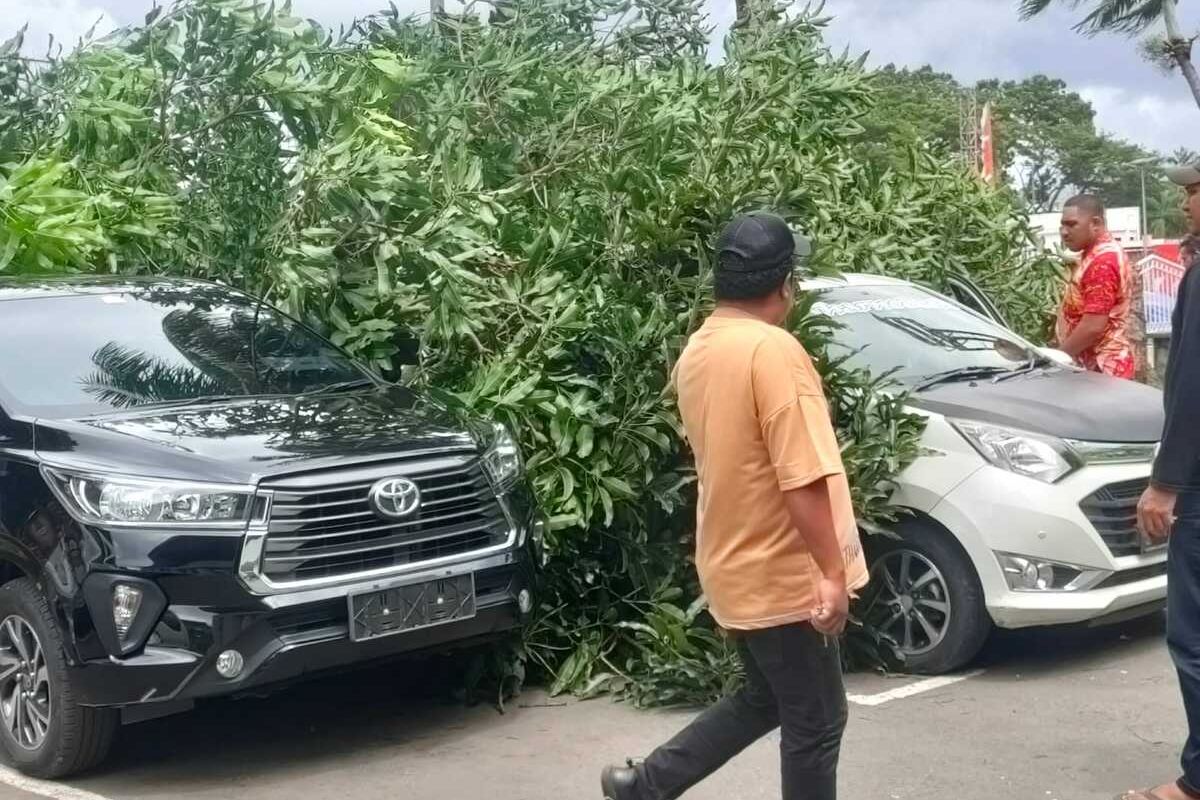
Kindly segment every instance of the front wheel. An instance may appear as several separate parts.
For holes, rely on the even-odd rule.
[[[0,586],[0,743],[9,761],[22,772],[41,778],[60,778],[92,767],[104,759],[115,737],[120,720],[116,710],[91,708],[78,704],[63,649],[62,638],[46,600],[31,580],[21,579]]]
[[[926,524],[912,523],[900,526],[900,540],[887,540],[875,548],[871,565],[871,586],[864,598],[863,621],[894,641],[908,671],[926,674],[941,674],[963,667],[979,654],[993,627],[974,566],[959,544],[947,533]]]

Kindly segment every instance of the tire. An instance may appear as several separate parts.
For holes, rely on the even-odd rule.
[[[0,746],[9,763],[25,774],[44,779],[62,778],[94,767],[107,757],[119,726],[119,712],[114,709],[90,708],[77,704],[75,687],[68,671],[62,635],[43,594],[31,580],[22,578],[0,586],[0,676],[14,665],[41,665],[37,667],[18,667],[18,674],[30,677],[27,682],[12,676],[0,677]],[[19,693],[30,689],[34,699],[22,704]]]
[[[908,521],[896,527],[899,540],[876,536],[871,551],[871,584],[864,596],[862,615],[866,623],[892,638],[903,656],[902,669],[920,674],[942,674],[959,669],[974,659],[983,647],[993,628],[976,570],[966,553],[952,535],[928,522]]]

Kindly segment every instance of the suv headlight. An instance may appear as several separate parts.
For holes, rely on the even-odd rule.
[[[494,437],[491,445],[482,458],[484,468],[496,491],[501,494],[511,488],[521,476],[523,467],[520,451],[515,439],[504,425],[497,422],[494,426]]]
[[[995,466],[1048,483],[1053,483],[1073,471],[1078,465],[1073,453],[1064,441],[1058,438],[995,425],[955,419],[952,424],[983,457]]]
[[[79,521],[88,524],[169,527],[240,527],[248,521],[252,500],[252,490],[245,487],[197,484],[167,480],[143,479],[109,475],[71,473],[49,468],[43,470],[51,487],[66,509]]]

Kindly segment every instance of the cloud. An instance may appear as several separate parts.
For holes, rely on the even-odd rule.
[[[95,35],[102,36],[110,32],[116,24],[109,11],[105,0],[92,0],[86,3],[79,0],[5,0],[5,12],[0,24],[0,40],[5,40],[16,33],[22,26],[28,24],[25,39],[25,53],[39,55],[45,53],[50,46],[52,35],[55,49],[60,45],[65,49],[71,49],[95,25]]]
[[[967,80],[994,75],[998,68],[1007,66],[1017,53],[1013,52],[1012,44],[1021,23],[1012,7],[1002,2],[919,0],[895,3],[878,0],[830,0],[824,9],[833,18],[829,30],[831,43],[849,46],[853,52],[870,51],[872,64],[922,65],[929,63]]]
[[[1154,148],[1168,154],[1176,148],[1191,145],[1188,149],[1197,149],[1191,134],[1198,112],[1197,106],[1190,96],[1176,98],[1140,93],[1121,87],[1099,85],[1082,87],[1078,92],[1096,109],[1099,126],[1113,135]]]

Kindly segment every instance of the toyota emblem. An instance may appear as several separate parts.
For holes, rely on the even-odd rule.
[[[419,487],[412,481],[403,477],[381,479],[373,485],[369,493],[369,502],[379,517],[394,519],[408,517],[418,510],[421,500]]]

